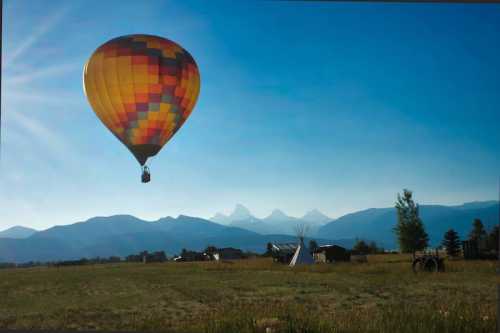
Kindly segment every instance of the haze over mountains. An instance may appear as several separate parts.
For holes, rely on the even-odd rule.
[[[260,219],[254,216],[243,205],[237,205],[234,211],[229,215],[218,214],[209,220],[181,215],[177,218],[167,217],[150,222],[128,215],[120,215],[92,218],[86,221],[60,226],[55,226],[43,231],[38,231],[28,228],[16,227],[0,232],[0,262],[16,262],[61,260],[91,257],[125,256],[145,250],[152,251],[164,250],[170,256],[179,252],[184,248],[202,251],[208,244],[220,247],[234,247],[261,253],[265,251],[267,242],[297,242],[293,230],[296,225],[308,222],[314,227],[309,231],[309,239],[314,238],[320,244],[336,244],[350,248],[356,238],[375,241],[386,249],[396,249],[396,241],[392,230],[396,223],[396,213],[394,208],[372,208],[345,215],[333,221],[317,210],[312,211],[299,218],[289,216],[285,213],[276,209],[267,217]],[[489,231],[498,222],[499,208],[498,201],[469,202],[458,206],[420,205],[420,213],[433,247],[439,245],[445,232],[450,228],[455,229],[463,240],[468,235],[474,218],[480,218]]]
[[[220,247],[233,247],[260,253],[265,252],[267,242],[296,242],[296,237],[287,235],[263,235],[237,227],[221,225],[204,219],[181,215],[177,218],[167,217],[151,222],[145,221],[129,215],[116,215],[107,217],[95,217],[83,222],[60,226],[55,226],[46,230],[40,231],[24,239],[0,238],[0,262],[15,262],[64,260],[94,257],[125,256],[146,250],[151,251],[164,251],[170,256],[180,253],[183,248],[201,251],[209,245]],[[336,241],[317,239],[319,244],[334,243],[349,247],[353,245],[353,240],[340,240]]]
[[[499,206],[498,201],[486,201],[482,202],[471,202],[456,206],[430,205],[420,205],[420,215],[430,239],[431,246],[439,246],[444,234],[448,229],[452,228],[460,234],[461,239],[465,239],[471,230],[473,219],[477,218],[481,219],[486,229],[490,230],[494,225],[499,223]],[[381,246],[387,249],[394,249],[397,247],[396,240],[392,231],[396,224],[397,217],[395,208],[372,208],[343,216],[332,222],[320,227],[316,235],[321,237],[328,238],[334,235],[339,238],[348,237],[356,237],[369,240],[374,240]]]
[[[316,209],[308,212],[301,218],[293,217],[287,215],[282,211],[278,209],[274,209],[269,216],[260,219],[256,217],[243,205],[237,204],[231,214],[225,215],[219,212],[209,220],[217,223],[241,228],[266,235],[271,234],[276,234],[295,235],[295,227],[300,224],[307,224],[309,227],[309,234],[314,235],[321,225],[325,224],[333,220]]]
[[[0,231],[0,238],[10,238],[19,239],[26,238],[32,235],[38,231],[34,229],[21,226],[15,226],[2,231]]]
[[[216,214],[211,220],[215,222],[237,227],[263,234],[271,234],[280,233],[290,235],[295,235],[294,228],[297,224],[305,223],[310,226],[309,233],[310,237],[318,237],[324,239],[353,239],[357,238],[376,241],[378,245],[388,249],[396,249],[397,245],[393,230],[396,224],[396,211],[394,207],[384,208],[372,208],[345,215],[335,220],[328,217],[317,210],[312,210],[300,218],[290,217],[280,210],[276,209],[268,216],[262,219],[257,218],[245,207],[238,204],[230,215]],[[465,239],[471,229],[472,222],[475,217],[481,219],[488,230],[499,220],[499,213],[498,201],[477,201],[455,206],[433,205],[420,205],[420,214],[430,238],[431,246],[439,246],[444,233],[451,228],[458,232],[461,238]]]

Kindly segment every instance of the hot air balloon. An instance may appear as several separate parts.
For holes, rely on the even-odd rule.
[[[84,90],[88,100],[95,113],[102,122],[132,153],[142,167],[142,182],[149,182],[150,174],[146,162],[148,158],[156,155],[180,128],[192,112],[198,96],[200,87],[200,78],[198,68],[192,56],[178,44],[165,38],[149,35],[128,35],[113,39],[100,46],[91,56],[85,65],[83,74]]]

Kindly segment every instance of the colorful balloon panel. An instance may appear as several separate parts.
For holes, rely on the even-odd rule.
[[[129,35],[112,39],[98,48],[89,59],[84,68],[84,85],[85,93],[96,115],[115,136],[130,149],[142,166],[149,157],[155,155],[179,129],[190,115],[195,105],[200,90],[200,80],[198,68],[192,56],[179,45],[167,39],[149,35]]]

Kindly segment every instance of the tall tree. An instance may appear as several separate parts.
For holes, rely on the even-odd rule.
[[[376,243],[375,241],[371,241],[368,245],[369,248],[369,252],[372,254],[382,253],[383,251],[383,249],[379,248]]]
[[[359,254],[369,254],[371,249],[370,250],[370,246],[363,240],[361,240],[357,239],[356,242],[353,247],[353,252]]]
[[[206,247],[205,252],[206,253],[209,255],[212,255],[217,252],[217,247],[213,246],[214,245],[210,245]]]
[[[451,257],[455,257],[459,255],[460,253],[460,242],[458,233],[452,229],[450,229],[444,234],[444,238],[442,242],[442,243],[446,250],[447,255]]]
[[[488,249],[490,250],[497,251],[498,253],[499,245],[499,227],[497,224],[495,227],[494,226],[488,236]]]
[[[394,229],[399,245],[401,251],[405,253],[413,253],[416,251],[425,249],[428,245],[429,239],[419,215],[419,207],[413,200],[411,190],[404,189],[402,197],[398,192],[398,198],[395,207],[397,211],[397,223]]]
[[[266,248],[267,251],[266,252],[264,255],[265,256],[272,256],[273,248],[273,244],[270,242],[268,242]]]
[[[476,218],[473,222],[473,227],[469,235],[470,240],[475,240],[477,241],[482,239],[486,237],[487,235],[486,231],[482,222],[480,219]]]

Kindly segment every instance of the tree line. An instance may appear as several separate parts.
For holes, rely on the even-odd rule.
[[[164,262],[181,257],[187,257],[189,261],[210,260],[214,260],[214,254],[221,250],[216,247],[210,245],[202,252],[193,251],[186,249],[182,249],[180,256],[175,255],[169,259],[168,255],[163,251],[158,251],[154,252],[142,251],[138,253],[129,255],[123,258],[118,256],[103,257],[85,258],[70,260],[64,260],[43,262],[33,261],[18,264],[7,262],[0,262],[0,269],[5,268],[20,268],[40,266],[56,267],[67,266],[77,266],[99,264],[104,264],[126,262],[141,262],[145,263]],[[241,252],[241,258],[243,259],[260,256],[259,254],[248,251],[242,251],[238,249],[233,249]]]
[[[429,244],[429,238],[419,214],[419,206],[414,201],[412,197],[412,191],[404,189],[402,195],[398,194],[397,200],[395,206],[397,213],[397,223],[394,229],[401,253],[414,253],[428,248]],[[498,224],[487,233],[481,220],[477,218],[473,220],[472,227],[467,239],[476,242],[482,242],[484,251],[496,251],[498,254],[499,230]],[[444,248],[448,256],[455,257],[461,254],[461,241],[459,235],[454,229],[450,228],[444,235],[441,244]]]
[[[117,256],[103,257],[83,258],[72,260],[63,260],[42,262],[38,261],[31,261],[19,264],[13,263],[0,263],[0,269],[5,268],[25,268],[39,266],[57,267],[90,265],[99,264],[105,264],[125,262],[162,262],[167,260],[167,257],[164,251],[161,251],[149,253],[148,251],[139,252],[141,253],[129,255],[124,258]]]

